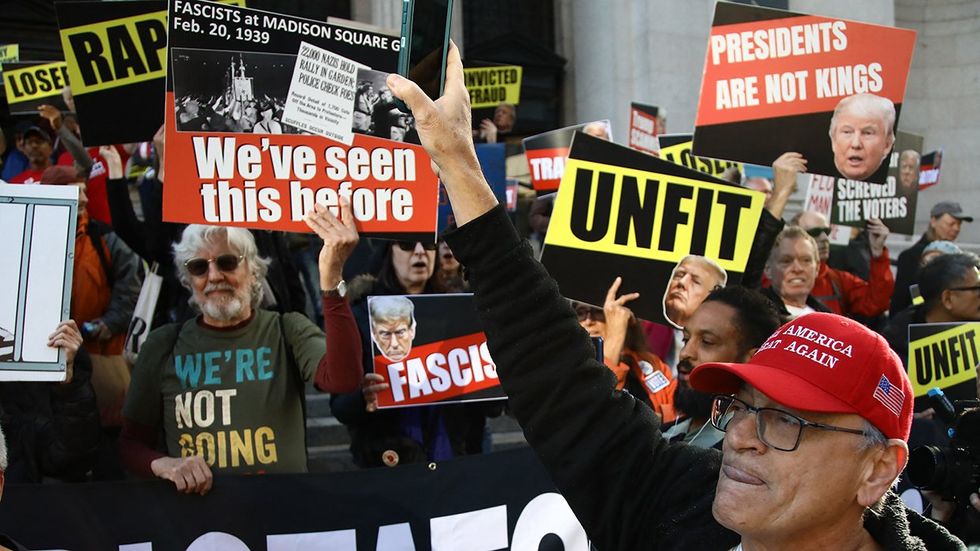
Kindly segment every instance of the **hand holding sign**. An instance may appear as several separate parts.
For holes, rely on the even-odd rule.
[[[48,120],[53,130],[58,131],[62,124],[62,119],[63,119],[61,110],[54,106],[49,104],[44,104],[39,106],[38,107],[38,114],[44,119]]]
[[[389,89],[410,108],[416,120],[416,128],[423,146],[432,159],[433,167],[446,187],[458,225],[462,225],[493,208],[497,203],[492,191],[482,174],[472,141],[469,96],[464,84],[460,53],[452,42],[447,58],[446,79],[443,96],[434,102],[414,83],[398,75],[389,75],[387,82]]]
[[[202,455],[192,455],[179,458],[171,457],[159,457],[151,462],[151,469],[155,476],[173,482],[179,492],[187,494],[195,494],[204,495],[209,492],[213,484],[213,473]]]
[[[375,373],[366,373],[362,381],[362,391],[365,402],[365,410],[372,413],[378,409],[378,394],[390,388],[389,384],[384,382],[384,378],[380,375]]]
[[[81,334],[74,320],[68,320],[60,323],[54,332],[48,338],[48,346],[55,348],[63,348],[66,353],[66,377],[64,383],[71,382],[73,375],[73,361],[83,341]]]
[[[777,218],[781,217],[786,203],[796,189],[797,174],[807,172],[807,160],[798,152],[785,152],[773,162],[773,191],[766,203],[766,209]]]
[[[604,356],[617,364],[624,346],[629,325],[635,314],[624,304],[640,297],[638,292],[629,293],[616,297],[622,282],[622,277],[617,277],[608,290],[603,308],[606,324],[606,329],[604,343]]]
[[[883,253],[885,245],[885,241],[890,233],[889,228],[878,218],[873,218],[867,222],[867,228],[869,239],[869,247],[871,252],[872,258],[879,258]]]

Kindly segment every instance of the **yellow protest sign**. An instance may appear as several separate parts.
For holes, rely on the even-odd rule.
[[[703,255],[716,260],[725,270],[742,272],[748,260],[764,201],[764,195],[734,186],[703,181],[670,174],[661,174],[577,159],[568,158],[546,237],[545,244],[672,263],[676,263],[689,254]]]
[[[522,76],[522,66],[493,66],[487,67],[468,68],[464,69],[464,81],[470,96],[471,108],[477,108],[494,107],[502,103],[507,103],[517,105],[520,99],[520,91]]]
[[[61,40],[68,64],[73,94],[76,96],[125,85],[166,77],[167,10],[155,12],[68,28],[61,30]]]
[[[937,387],[944,389],[963,383],[975,380],[977,376],[977,367],[980,362],[977,337],[980,332],[980,321],[957,324],[931,324],[909,325],[908,375],[912,383],[915,397],[925,396],[931,388]]]
[[[662,159],[714,176],[721,176],[729,167],[737,167],[739,172],[743,172],[743,164],[735,162],[701,157],[696,156],[692,154],[693,141],[687,140],[661,148],[659,154]]]
[[[8,104],[14,105],[47,97],[60,95],[62,89],[69,84],[67,67],[65,62],[51,62],[17,68],[5,68],[3,76]]]
[[[0,63],[19,62],[19,44],[6,44],[4,45],[0,45]]]

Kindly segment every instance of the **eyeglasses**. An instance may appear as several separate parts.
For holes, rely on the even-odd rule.
[[[972,291],[980,294],[980,285],[976,285],[974,286],[960,287],[956,287],[948,288],[948,290],[953,291]]]
[[[823,234],[829,235],[832,229],[828,227],[816,227],[805,230],[807,234],[814,238],[818,238]]]
[[[577,307],[575,311],[579,322],[584,321],[590,317],[593,321],[604,322],[605,318],[603,310],[597,308],[581,307]]]
[[[208,259],[202,258],[195,258],[185,261],[184,265],[189,273],[193,276],[200,276],[204,275],[208,272],[210,263],[214,262],[218,269],[223,272],[232,272],[236,270],[240,263],[244,259],[244,255],[224,254],[217,257]]]
[[[403,251],[410,252],[414,251],[417,245],[421,243],[424,250],[429,251],[436,250],[437,244],[433,242],[405,241],[396,241],[396,246]]]
[[[798,448],[804,428],[811,428],[860,435],[865,435],[865,431],[811,422],[779,409],[773,408],[755,408],[733,396],[716,395],[713,400],[711,418],[711,425],[725,433],[733,421],[738,422],[750,413],[757,414],[757,436],[766,446],[782,451],[791,452]]]

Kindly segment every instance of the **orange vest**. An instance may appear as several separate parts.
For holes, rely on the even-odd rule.
[[[101,317],[106,311],[111,301],[112,289],[107,275],[91,238],[87,233],[89,219],[87,213],[79,218],[76,230],[74,267],[72,281],[71,306],[70,310],[71,316],[80,327],[84,323]],[[107,341],[98,341],[94,339],[87,339],[84,344],[89,353],[108,355],[121,354],[125,339],[125,333],[115,335]],[[99,236],[97,240],[103,249],[106,258],[111,262],[111,258],[104,237]]]
[[[636,352],[629,350],[625,350],[622,356],[628,356],[633,361],[629,363],[622,361],[616,366],[608,366],[617,377],[617,389],[622,390],[626,383],[627,376],[630,372],[643,387],[655,412],[661,417],[662,423],[669,423],[674,421],[678,416],[673,404],[676,381],[672,376],[670,368],[656,355],[648,352]]]

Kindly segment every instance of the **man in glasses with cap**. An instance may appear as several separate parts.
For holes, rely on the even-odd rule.
[[[919,283],[918,274],[919,262],[924,248],[932,241],[941,240],[954,242],[960,233],[962,222],[973,222],[973,216],[965,213],[958,202],[944,201],[934,205],[930,212],[929,226],[918,242],[901,253],[898,258],[895,288],[891,302],[890,310],[892,314],[899,312],[912,303],[912,297],[909,291],[909,286]]]
[[[396,75],[388,76],[388,86],[416,115],[421,141],[437,166],[449,194],[459,228],[446,239],[468,271],[478,308],[512,413],[598,550],[651,549],[960,549],[964,547],[943,529],[905,508],[889,489],[905,465],[912,412],[912,390],[899,362],[882,338],[857,323],[832,314],[810,314],[781,327],[746,364],[702,364],[690,374],[692,388],[719,394],[711,421],[725,432],[724,456],[719,451],[665,443],[655,414],[628,394],[615,390],[615,377],[595,359],[592,345],[554,283],[518,235],[482,177],[471,142],[469,105],[457,48],[449,50],[445,95],[434,103],[413,83]]]

